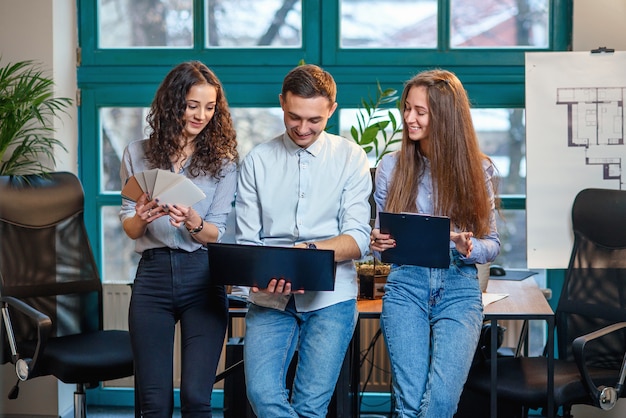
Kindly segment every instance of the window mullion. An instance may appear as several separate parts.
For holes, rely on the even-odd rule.
[[[450,35],[451,31],[450,24],[450,0],[438,0],[438,21],[437,50],[441,52],[446,52],[450,50]]]

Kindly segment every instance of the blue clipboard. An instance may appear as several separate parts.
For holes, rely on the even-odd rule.
[[[421,214],[379,212],[380,229],[382,233],[389,234],[396,240],[396,247],[381,252],[381,261],[396,264],[404,264],[435,268],[448,268],[450,264],[450,218],[446,217]]]

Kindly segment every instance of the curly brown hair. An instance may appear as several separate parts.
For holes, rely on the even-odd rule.
[[[162,82],[157,91],[146,119],[150,129],[146,157],[154,168],[171,169],[171,157],[181,155],[183,148],[179,141],[185,125],[184,116],[187,106],[186,98],[192,86],[206,84],[215,87],[217,94],[215,112],[208,124],[194,139],[195,150],[191,158],[189,172],[192,178],[207,173],[217,178],[221,177],[221,169],[230,162],[238,163],[239,158],[237,147],[236,134],[222,85],[214,73],[204,64],[198,61],[190,61],[179,64],[170,71]]]

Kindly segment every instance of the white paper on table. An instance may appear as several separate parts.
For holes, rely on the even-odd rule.
[[[508,294],[504,294],[492,293],[483,292],[482,295],[483,306],[486,306],[497,301],[505,298],[508,297]]]

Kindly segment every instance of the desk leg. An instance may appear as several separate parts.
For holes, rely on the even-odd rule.
[[[351,373],[350,376],[350,385],[351,393],[350,402],[353,412],[352,416],[356,418],[360,418],[360,358],[361,354],[360,343],[360,334],[361,321],[357,319],[357,322],[350,345],[348,351],[350,358]]]
[[[547,387],[549,395],[554,393],[554,332],[555,320],[553,316],[547,320],[548,324],[548,339],[547,344],[548,350],[547,357],[548,377]],[[554,396],[548,396],[548,418],[554,418]]]
[[[490,414],[491,418],[497,418],[497,368],[498,332],[497,319],[491,319],[491,340],[490,355],[491,369],[490,392]]]

